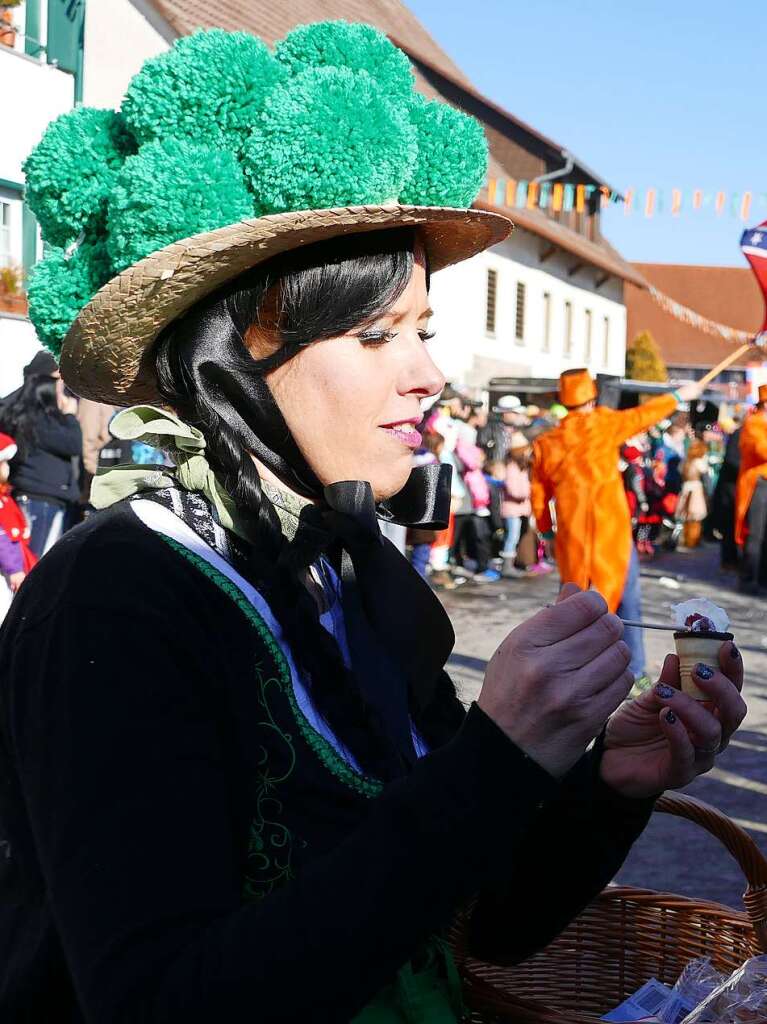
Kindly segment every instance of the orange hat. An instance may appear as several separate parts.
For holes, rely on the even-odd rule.
[[[767,403],[767,384],[761,384],[758,389],[758,403]]]
[[[597,385],[586,368],[581,368],[564,371],[559,377],[559,397],[562,404],[569,408],[581,406],[596,398],[598,394]]]

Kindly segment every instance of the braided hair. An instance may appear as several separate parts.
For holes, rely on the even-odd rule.
[[[262,376],[300,350],[302,346],[361,327],[390,308],[407,286],[413,271],[416,236],[413,229],[395,229],[344,237],[307,246],[248,271],[170,325],[159,338],[154,355],[160,391],[167,403],[206,437],[206,454],[218,479],[245,518],[251,540],[249,574],[271,608],[308,683],[314,705],[365,772],[381,775],[392,751],[390,743],[362,698],[361,692],[332,635],[321,625],[318,604],[306,585],[306,566],[293,564],[275,508],[263,489],[239,413],[221,401],[220,387],[203,385],[196,369],[211,344],[210,317],[223,310],[234,327],[234,344],[215,354],[215,372],[220,383],[229,371],[244,374],[254,398],[272,402]],[[436,687],[434,706],[418,713],[416,723],[427,742],[436,746],[453,734],[462,714],[451,681],[444,672]],[[274,342],[272,352],[256,363],[243,341],[253,326]],[[294,461],[303,462],[296,448]],[[301,472],[312,474],[304,464]]]

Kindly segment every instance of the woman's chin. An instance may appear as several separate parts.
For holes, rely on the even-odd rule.
[[[403,465],[393,466],[389,472],[381,473],[380,466],[371,478],[370,482],[376,502],[384,501],[400,492],[405,485],[412,470],[412,459],[408,458]]]

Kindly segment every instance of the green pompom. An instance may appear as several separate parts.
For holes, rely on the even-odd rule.
[[[263,41],[245,33],[214,29],[199,31],[176,42],[170,51],[148,60],[130,82],[122,106],[122,113],[140,143],[171,137],[200,142],[213,148],[224,147],[236,152],[263,108],[267,95],[285,72]]]
[[[411,107],[411,119],[418,132],[418,156],[411,176],[400,194],[400,201],[408,205],[463,207],[469,207],[480,191],[487,172],[488,148],[483,128],[476,119],[440,101],[421,102],[417,100]]]
[[[409,98],[413,88],[413,72],[406,54],[389,41],[382,32],[370,25],[339,20],[321,22],[295,27],[275,48],[275,57],[294,74],[315,67],[345,67],[351,70],[368,72],[390,98]]]
[[[138,154],[126,161],[109,202],[107,229],[107,247],[117,273],[146,256],[176,241],[237,222],[254,215],[254,201],[246,186],[242,170],[233,154],[226,150],[219,151],[178,139],[167,139],[140,147]]]
[[[84,228],[98,229],[105,213],[106,199],[114,184],[115,178],[127,155],[136,151],[136,145],[119,113],[80,106],[56,118],[46,129],[41,140],[25,161],[23,168],[26,178],[26,200],[40,223],[44,239],[51,245],[64,247],[73,242]]]
[[[68,259],[63,248],[51,248],[44,258],[32,268],[28,285],[29,315],[41,342],[58,358],[63,340],[79,312],[111,277],[112,272],[104,241],[83,242]]]
[[[365,71],[326,67],[303,71],[276,88],[263,115],[243,148],[242,163],[257,202],[258,213],[268,213],[395,201],[410,173],[417,154],[416,133],[404,107],[391,102],[377,83]]]

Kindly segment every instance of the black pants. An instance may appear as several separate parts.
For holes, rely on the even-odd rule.
[[[473,516],[471,512],[463,514],[456,514],[454,518],[454,525],[452,546],[450,556],[458,566],[462,566],[465,557],[475,558],[473,546],[473,533],[471,527]]]
[[[472,529],[474,554],[477,564],[477,572],[483,572],[487,569],[491,552],[491,541],[492,537],[491,524],[491,518],[472,515],[471,531]]]
[[[739,551],[735,539],[735,485],[729,483],[722,486],[721,503],[721,515],[719,523],[719,529],[722,535],[721,548],[721,561],[723,565],[735,566],[739,559]]]
[[[764,542],[767,531],[767,479],[760,478],[758,482],[749,506],[747,517],[748,533],[744,547],[742,566],[742,579],[748,583],[765,583],[767,579],[767,566],[764,561],[767,547]]]

